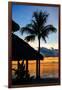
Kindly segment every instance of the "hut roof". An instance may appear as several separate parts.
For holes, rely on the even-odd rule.
[[[12,35],[12,60],[22,60],[20,59],[29,60],[35,60],[39,59],[43,60],[43,55],[40,54],[33,48],[23,40],[17,36],[13,34]]]
[[[20,29],[20,27],[16,22],[12,20],[12,29],[14,32]]]

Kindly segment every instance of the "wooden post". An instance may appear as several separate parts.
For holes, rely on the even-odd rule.
[[[38,60],[36,60],[36,78],[38,78]]]
[[[36,78],[39,79],[40,77],[40,60],[36,60]]]
[[[38,76],[40,79],[40,60],[38,60]]]
[[[27,78],[28,70],[28,60],[26,60],[26,76]]]
[[[19,69],[19,59],[18,61],[18,71]]]

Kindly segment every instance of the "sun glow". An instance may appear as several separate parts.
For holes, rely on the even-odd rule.
[[[58,44],[56,43],[51,43],[53,44],[47,43],[42,43],[41,42],[40,47],[44,47],[49,49],[54,48],[54,49],[58,49]],[[38,42],[34,41],[36,42],[29,42],[28,44],[37,50],[38,50],[37,46],[38,48]]]

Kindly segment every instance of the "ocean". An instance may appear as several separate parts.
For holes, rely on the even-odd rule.
[[[40,77],[43,78],[58,78],[59,74],[59,58],[57,57],[45,57],[44,60],[40,60]],[[36,77],[36,60],[29,60],[28,63],[28,69],[31,77],[32,76]],[[12,61],[12,69],[17,69],[17,61]],[[24,62],[25,66],[26,64],[26,59]],[[14,75],[14,71],[12,71],[13,76]],[[21,61],[20,62],[21,64]]]

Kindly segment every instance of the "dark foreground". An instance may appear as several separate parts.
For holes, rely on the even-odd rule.
[[[21,86],[19,87],[24,86],[22,87],[27,86],[39,86],[52,85],[59,85],[60,83],[60,79],[58,78],[43,78],[43,79],[39,77],[35,78],[34,76],[30,76],[30,75],[29,71],[26,72],[24,63],[22,62],[23,63],[19,64],[19,67],[16,71],[15,69],[15,74],[16,78],[14,79],[13,77],[12,82],[12,86],[16,87],[19,86],[17,87]]]
[[[14,87],[18,87],[16,86],[20,87],[19,86],[21,87],[26,86],[24,87],[29,86],[44,86],[48,85],[46,86],[53,85],[59,85],[60,84],[60,80],[57,78],[49,78],[45,79],[33,79],[28,81],[28,80],[23,81],[25,80],[20,81],[22,82],[18,81],[12,81],[13,88]]]

